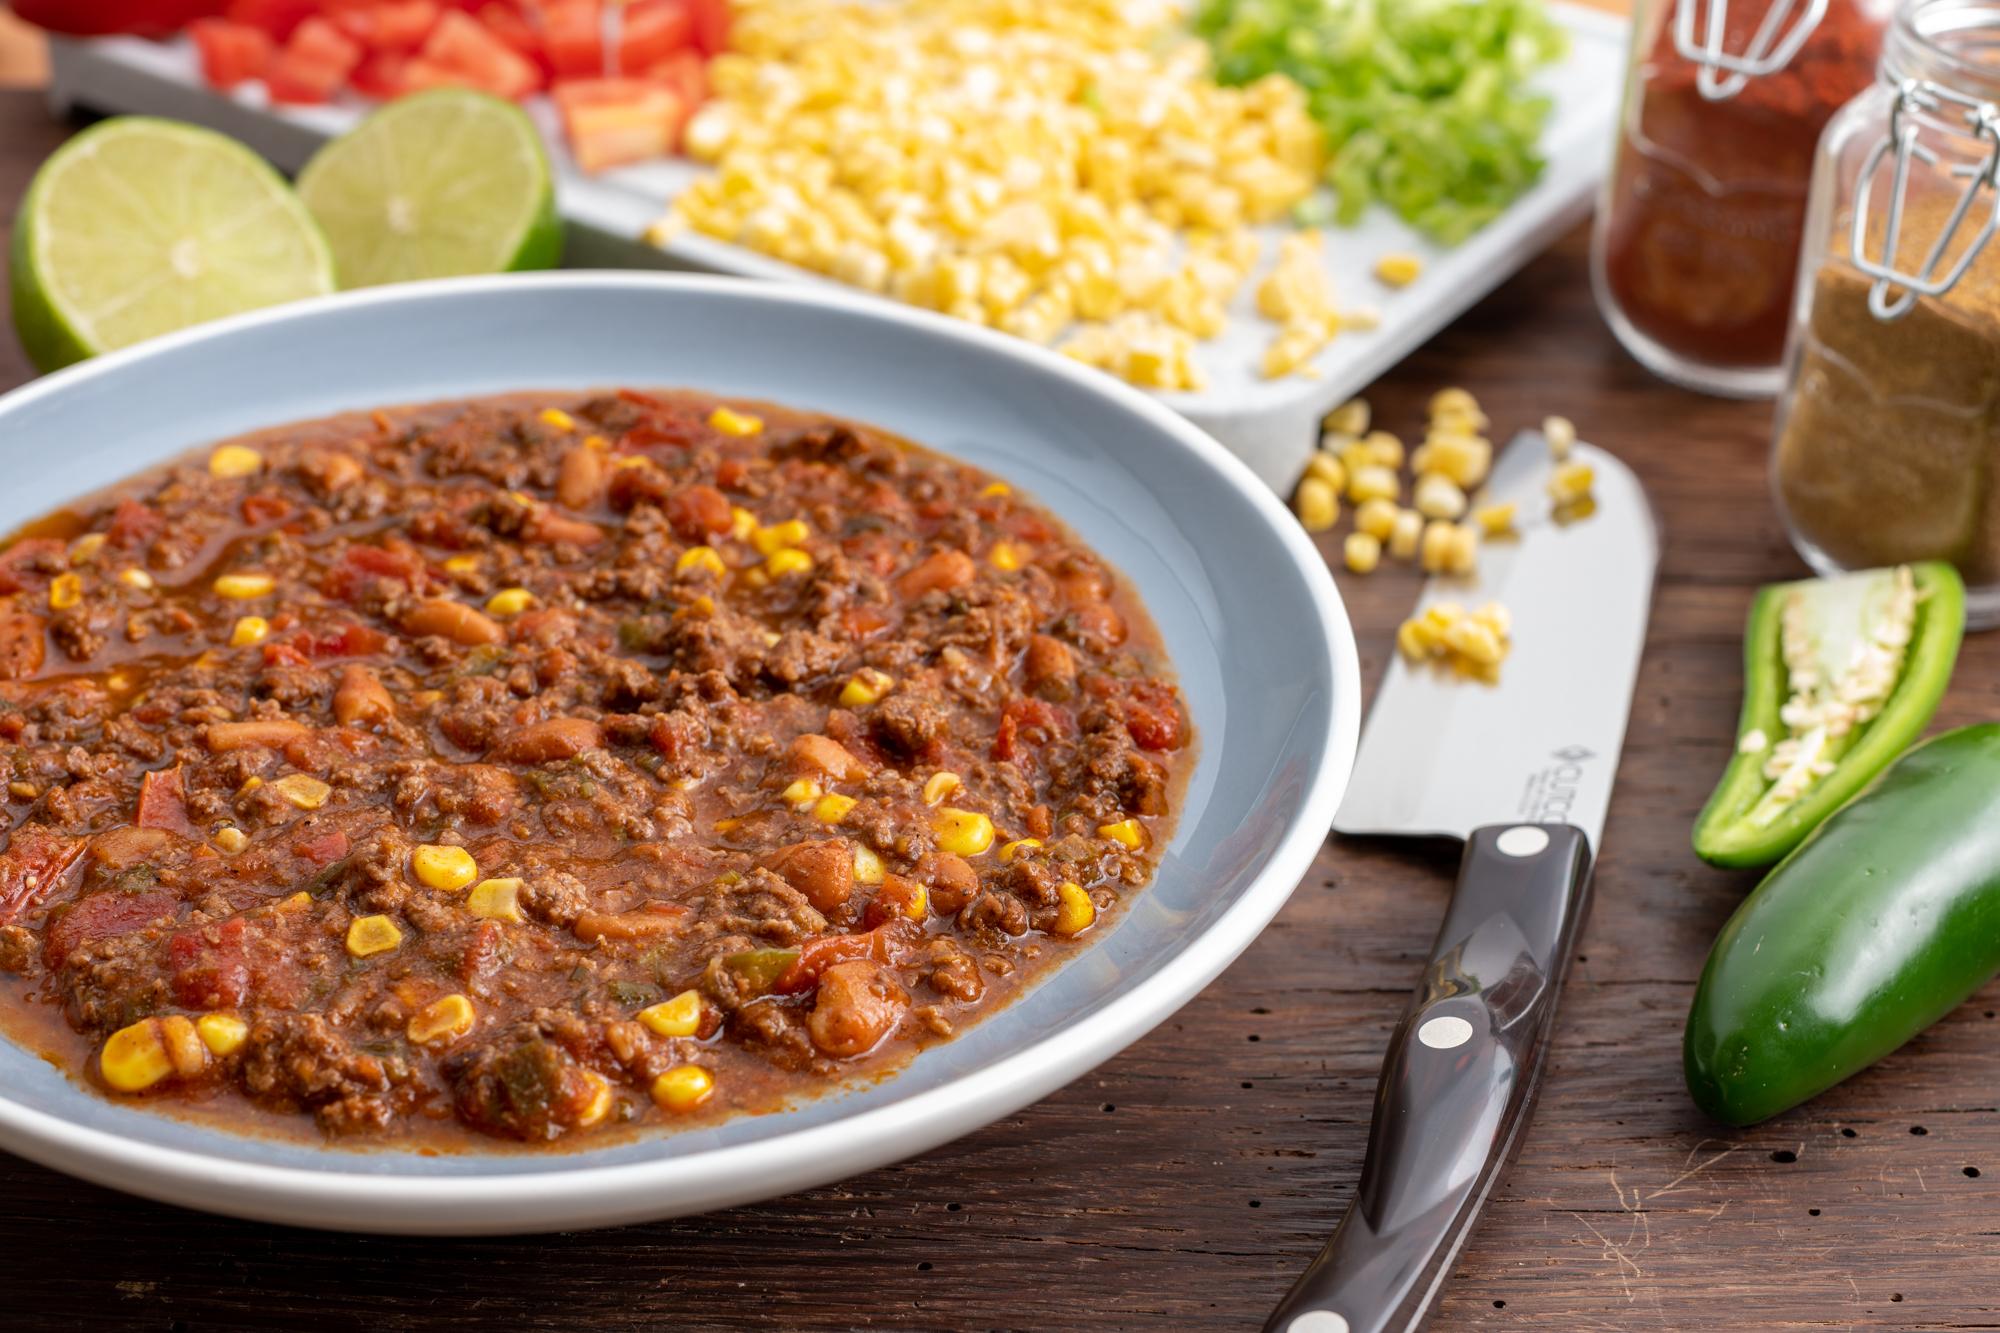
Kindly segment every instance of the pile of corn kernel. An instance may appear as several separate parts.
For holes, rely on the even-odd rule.
[[[1279,219],[1315,187],[1324,145],[1298,85],[1276,75],[1238,89],[1213,82],[1205,45],[1182,30],[1172,0],[738,0],[730,50],[709,65],[714,96],[688,125],[686,153],[716,169],[683,191],[650,237],[658,244],[687,227],[860,287],[1038,341],[1145,387],[1200,389],[1194,344],[1222,333],[1228,306],[1261,258],[1252,224]],[[1318,255],[1319,237],[1310,231],[1287,238],[1272,277],[1259,285],[1259,307],[1280,325],[1263,362],[1267,376],[1301,369],[1340,329],[1373,324],[1367,312],[1340,312]]]
[[[1477,496],[1492,467],[1493,445],[1485,433],[1490,423],[1474,397],[1463,388],[1447,388],[1432,396],[1425,439],[1406,456],[1412,476],[1409,508],[1402,505],[1405,446],[1400,436],[1372,427],[1371,406],[1363,399],[1350,400],[1325,417],[1321,442],[1298,486],[1293,504],[1302,524],[1309,532],[1328,532],[1340,522],[1343,498],[1355,507],[1353,527],[1342,543],[1343,564],[1355,574],[1373,573],[1386,553],[1396,559],[1416,562],[1425,573],[1454,577],[1476,575],[1482,540],[1508,537],[1516,531],[1518,502],[1482,503]],[[1401,624],[1397,636],[1398,649],[1411,661],[1436,661],[1471,676],[1493,680],[1511,645],[1511,620],[1505,608],[1492,602],[1469,613],[1455,603],[1439,602]],[[1547,489],[1553,518],[1570,522],[1589,515],[1594,477],[1588,463],[1570,459],[1577,431],[1565,417],[1549,416],[1542,427],[1554,463]]]

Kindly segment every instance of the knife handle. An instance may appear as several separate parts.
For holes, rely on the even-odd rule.
[[[1573,941],[1585,914],[1592,857],[1587,835],[1569,825],[1521,824],[1478,828],[1467,842],[1459,876],[1426,971],[1392,1040],[1378,1085],[1369,1142],[1357,1193],[1331,1239],[1267,1321],[1267,1333],[1380,1333],[1417,1328],[1525,1124]]]

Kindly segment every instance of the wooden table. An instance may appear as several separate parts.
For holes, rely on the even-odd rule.
[[[1243,1328],[1260,1319],[1317,1247],[1354,1190],[1379,1057],[1433,933],[1453,866],[1444,856],[1334,840],[1274,925],[1214,986],[1129,1052],[1041,1104],[914,1161],[810,1193],[707,1217],[594,1234],[458,1242],[326,1235],[200,1216],[84,1185],[0,1154],[0,1323],[72,1327],[86,1316],[158,1326],[413,1326],[463,1318],[509,1328],[739,1326]],[[1641,471],[1668,540],[1647,654],[1597,880],[1597,901],[1569,984],[1538,1118],[1444,1291],[1435,1328],[1961,1328],[2000,1325],[2000,1031],[1989,992],[1868,1074],[1764,1128],[1733,1134],[1704,1121],[1686,1099],[1679,1074],[1681,1022],[1710,939],[1752,880],[1707,869],[1687,851],[1687,829],[1728,752],[1737,702],[1739,630],[1752,585],[1800,571],[1766,499],[1767,407],[1702,400],[1656,383],[1615,348],[1591,307],[1579,231],[1439,337],[1372,392],[1379,422],[1409,432],[1429,391],[1453,382],[1473,389],[1503,432],[1561,410]],[[31,94],[0,94],[0,203],[10,214],[34,165],[64,136]],[[1342,576],[1372,683],[1414,588],[1409,575]],[[1970,641],[1942,723],[2000,716],[2000,636]],[[0,388],[29,375],[11,341],[0,347]]]

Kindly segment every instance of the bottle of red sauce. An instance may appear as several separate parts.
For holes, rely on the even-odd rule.
[[[1872,81],[1894,0],[1639,0],[1616,159],[1600,201],[1593,238],[1592,277],[1598,304],[1621,343],[1656,374],[1696,390],[1731,396],[1771,396],[1779,388],[1815,148],[1822,128],[1840,107]]]

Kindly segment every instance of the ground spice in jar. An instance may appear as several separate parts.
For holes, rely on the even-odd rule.
[[[2000,467],[2000,255],[1981,257],[1943,296],[1920,298],[1909,313],[1895,321],[1880,321],[1867,308],[1871,279],[1850,265],[1845,254],[1849,223],[1833,229],[1837,250],[1815,272],[1809,321],[1801,332],[1797,381],[1778,430],[1775,469],[1777,492],[1795,532],[1842,568],[1867,568],[1932,558],[1952,561],[1972,585],[2000,582],[2000,501],[1993,484]],[[1903,261],[1923,253],[1946,225],[1960,184],[1954,180],[1923,189],[1915,183],[1903,209]],[[1880,218],[1871,243],[1880,254]]]
[[[1728,99],[1710,100],[1696,86],[1701,67],[1679,55],[1674,42],[1673,6],[1700,0],[1666,0],[1647,59],[1632,73],[1639,105],[1627,111],[1609,198],[1601,272],[1606,293],[1636,330],[1668,351],[1702,365],[1744,370],[1777,366],[1783,356],[1815,147],[1823,126],[1844,103],[1872,82],[1890,7],[1881,0],[1833,0],[1801,50],[1783,69],[1750,79]],[[1723,51],[1743,52],[1772,5],[1755,0],[1728,0]]]

